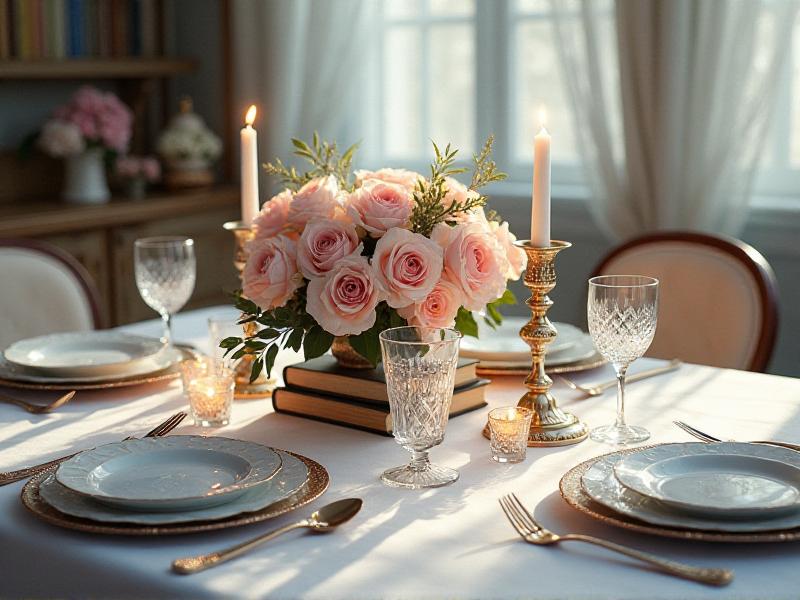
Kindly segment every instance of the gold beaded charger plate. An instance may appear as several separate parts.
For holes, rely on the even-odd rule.
[[[156,536],[195,533],[218,530],[247,525],[270,519],[292,511],[309,503],[319,497],[327,490],[330,480],[327,470],[320,464],[314,460],[296,453],[286,451],[286,453],[302,461],[308,469],[308,480],[295,494],[258,511],[243,513],[222,519],[160,525],[149,525],[122,523],[105,523],[62,513],[49,505],[41,496],[39,492],[41,483],[52,474],[50,470],[35,476],[23,487],[21,494],[23,505],[37,517],[51,524],[64,528],[93,533],[119,535]]]
[[[550,375],[583,371],[593,369],[607,364],[607,361],[598,353],[595,354],[583,360],[570,363],[548,366],[545,361],[545,372]],[[477,374],[481,376],[528,375],[531,370],[531,364],[523,365],[516,363],[507,363],[509,366],[504,366],[497,363],[487,365],[483,363],[479,363],[476,368]]]
[[[19,389],[64,391],[73,390],[81,391],[120,388],[170,381],[180,377],[180,361],[196,356],[194,351],[187,347],[180,347],[180,360],[175,360],[167,367],[148,373],[133,376],[121,377],[111,377],[88,381],[74,380],[56,380],[49,382],[44,378],[37,381],[28,381],[9,377],[6,371],[1,372],[7,376],[0,376],[0,387],[6,387]]]
[[[603,523],[632,531],[664,537],[698,541],[736,543],[800,541],[800,527],[768,531],[728,532],[712,531],[675,527],[670,527],[650,524],[617,512],[592,500],[582,488],[582,477],[597,461],[611,457],[628,455],[655,446],[646,446],[625,449],[592,458],[572,468],[561,478],[559,486],[561,495],[568,505],[588,516]]]

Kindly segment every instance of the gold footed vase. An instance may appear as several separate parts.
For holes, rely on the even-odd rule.
[[[547,345],[557,337],[557,331],[545,314],[554,303],[547,295],[556,286],[555,257],[562,250],[572,246],[569,242],[552,240],[549,247],[532,246],[529,240],[521,240],[515,244],[525,251],[528,259],[524,283],[531,291],[531,298],[525,303],[531,308],[532,318],[520,331],[520,336],[531,348],[532,368],[524,383],[530,390],[518,401],[518,406],[530,408],[533,414],[527,445],[531,447],[540,447],[570,445],[583,441],[588,436],[588,428],[575,416],[559,408],[556,400],[550,391],[552,383],[544,368]],[[487,438],[490,434],[487,423],[483,433]]]
[[[239,399],[258,399],[271,397],[276,381],[272,379],[268,379],[263,371],[254,382],[250,383],[250,375],[254,358],[252,355],[246,355],[239,359],[234,367],[235,379],[234,398]],[[232,232],[235,236],[234,263],[240,278],[247,260],[246,243],[252,239],[254,234],[252,228],[239,221],[233,221],[223,224],[224,229]],[[257,325],[251,322],[242,325],[245,338],[254,335],[257,330]]]

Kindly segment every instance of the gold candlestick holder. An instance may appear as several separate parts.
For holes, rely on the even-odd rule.
[[[275,384],[275,379],[268,379],[263,371],[255,381],[250,382],[250,375],[254,359],[252,355],[247,354],[238,360],[233,369],[235,374],[235,381],[234,398],[239,399],[255,399],[271,397]],[[230,221],[223,225],[224,229],[233,233],[235,237],[235,243],[233,263],[241,279],[247,259],[246,243],[253,239],[254,233],[251,227],[240,221]],[[254,335],[258,331],[258,326],[254,321],[242,325],[244,336],[248,337]]]
[[[523,284],[531,290],[531,298],[526,301],[532,312],[532,318],[520,331],[520,336],[531,348],[532,368],[524,383],[530,389],[520,400],[518,405],[534,410],[527,445],[531,447],[538,446],[558,446],[574,444],[585,440],[589,432],[586,425],[573,415],[560,409],[550,390],[553,382],[545,372],[544,365],[547,345],[557,337],[557,331],[545,314],[554,303],[547,295],[556,286],[555,257],[562,250],[572,246],[569,242],[552,240],[549,247],[536,247],[528,240],[520,240],[515,244],[526,252],[528,260]],[[488,424],[483,434],[489,438]]]

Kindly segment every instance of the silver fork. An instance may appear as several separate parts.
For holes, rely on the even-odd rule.
[[[723,440],[701,431],[681,421],[673,421],[673,424],[694,437],[704,442],[711,443],[727,441],[736,441],[734,440]],[[781,447],[796,451],[800,451],[800,445],[786,442],[767,440],[757,440],[749,442],[750,443],[769,445]]]
[[[526,542],[536,545],[547,545],[556,544],[562,541],[582,541],[602,547],[642,561],[652,565],[671,575],[711,585],[721,586],[729,584],[733,580],[734,572],[726,569],[697,567],[659,557],[655,555],[630,548],[597,538],[580,534],[568,534],[560,536],[542,527],[536,521],[514,494],[503,496],[499,501],[501,507],[514,528]]]
[[[631,383],[662,374],[676,370],[683,364],[681,360],[677,359],[673,359],[666,365],[630,375],[626,377],[626,383]],[[597,396],[602,394],[608,389],[617,385],[617,379],[606,382],[590,386],[580,385],[562,376],[558,376],[569,388],[580,391],[588,396]]]
[[[71,458],[80,452],[77,452],[72,454],[55,459],[48,462],[9,472],[0,472],[0,487],[25,479],[32,477],[61,463]],[[143,436],[144,437],[160,437],[166,435],[181,423],[183,419],[187,416],[186,412],[181,411],[173,415]],[[133,436],[128,436],[121,441],[126,441],[136,438]]]

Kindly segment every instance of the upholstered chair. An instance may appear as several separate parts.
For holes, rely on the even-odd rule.
[[[732,238],[685,232],[664,232],[640,237],[626,242],[609,253],[596,267],[594,275],[633,274],[652,276],[660,280],[660,296],[657,333],[647,355],[662,358],[679,358],[688,362],[755,371],[762,371],[767,367],[775,341],[778,317],[777,285],[773,271],[763,256],[750,245]]]
[[[0,350],[21,339],[49,333],[97,329],[103,326],[97,289],[88,272],[76,259],[54,246],[37,241],[21,239],[0,239]]]

